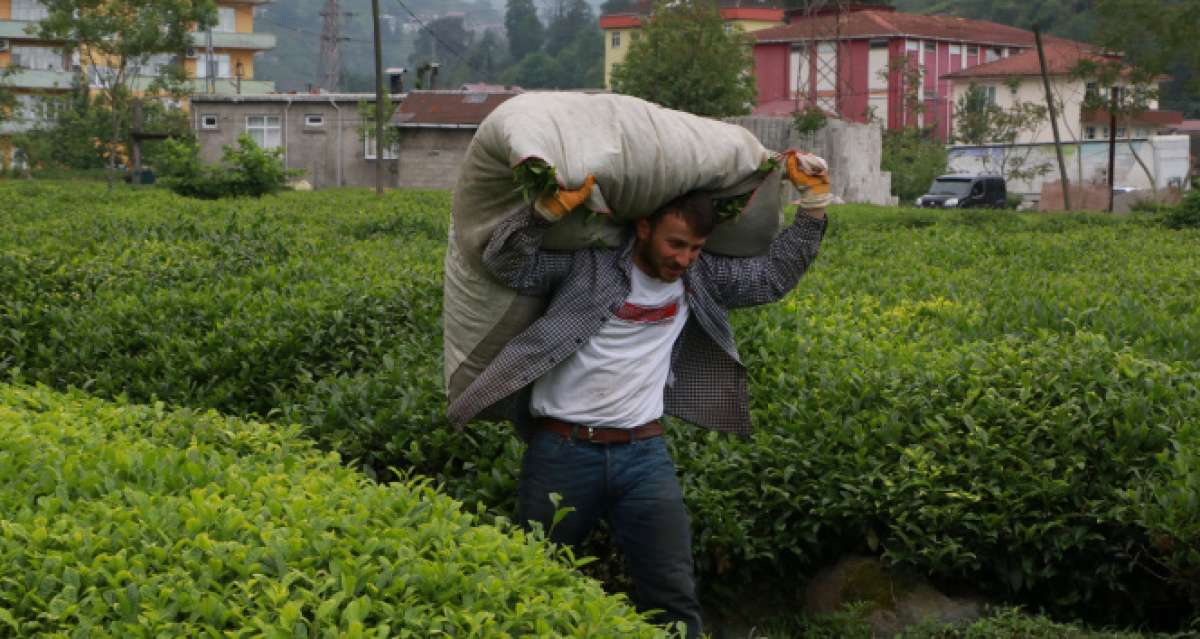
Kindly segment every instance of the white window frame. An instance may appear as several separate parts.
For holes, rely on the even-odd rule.
[[[304,118],[304,124],[306,128],[319,128],[324,127],[325,121],[325,116],[322,114],[306,114]]]
[[[246,115],[245,132],[252,137],[259,147],[266,149],[275,149],[283,146],[282,133],[282,117],[277,115]]]
[[[43,3],[38,0],[12,0],[10,11],[11,20],[18,21],[39,21],[48,17],[48,9]]]
[[[200,128],[203,130],[215,130],[219,128],[219,117],[217,114],[207,113],[200,115]]]
[[[53,47],[33,45],[13,45],[10,49],[12,66],[18,66],[27,70],[56,71],[65,71],[63,50]]]
[[[211,57],[211,61],[216,67],[216,73],[215,77],[219,79],[227,79],[232,77],[231,72],[231,58],[230,54],[224,53],[214,53]],[[196,66],[196,79],[208,79],[208,69],[210,58],[206,51],[200,53],[197,59]]]
[[[997,94],[996,85],[988,85],[983,87],[987,100],[988,104],[993,105],[997,104],[996,98]]]
[[[1086,127],[1085,139],[1089,140],[1093,140],[1097,139],[1097,129],[1094,125]]]
[[[228,33],[237,33],[236,21],[236,10],[234,7],[218,6],[218,22],[213,27],[213,32]]]
[[[615,49],[620,48],[621,44],[621,31],[612,31],[610,39],[610,48]]]
[[[369,134],[364,137],[364,159],[369,160],[377,160],[375,138],[373,134]],[[399,143],[395,143],[385,150],[383,160],[395,160],[399,159]]]

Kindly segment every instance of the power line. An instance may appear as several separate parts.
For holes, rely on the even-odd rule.
[[[464,64],[477,73],[483,75],[487,74],[476,67],[466,58],[464,54],[445,41],[416,14],[401,0],[394,1],[406,12],[426,31],[430,34],[434,41],[441,45],[457,58]]]

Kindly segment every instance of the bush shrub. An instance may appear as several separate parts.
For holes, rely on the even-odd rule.
[[[795,293],[779,304],[731,314],[749,372],[756,436],[745,442],[672,424],[670,437],[695,525],[697,559],[710,601],[746,580],[787,580],[844,551],[875,551],[893,562],[936,577],[971,580],[994,594],[1066,613],[1134,616],[1182,598],[1191,566],[1156,542],[1164,531],[1187,538],[1190,523],[1157,495],[1175,494],[1171,455],[1196,450],[1183,427],[1200,421],[1196,377],[1200,351],[1194,240],[1187,234],[1102,216],[923,211],[838,206],[820,260]],[[304,425],[307,435],[384,478],[392,466],[429,475],[455,497],[511,514],[521,445],[506,426],[484,422],[459,433],[445,427],[439,351],[441,269],[448,219],[447,194],[335,190],[230,202],[200,202],[153,190],[107,193],[93,185],[0,184],[6,235],[0,239],[0,365],[20,379],[143,401],[155,400]],[[1169,590],[1149,575],[1169,569],[1178,577]]]
[[[289,179],[301,175],[302,171],[285,168],[281,159],[281,149],[263,150],[245,133],[238,137],[237,146],[224,146],[222,162],[216,166],[203,165],[199,157],[199,148],[193,139],[166,140],[158,160],[164,186],[183,196],[205,199],[245,196],[259,197],[281,191],[287,187]]]
[[[667,634],[645,622],[624,600],[605,595],[597,582],[578,576],[544,545],[515,530],[484,525],[422,479],[381,486],[342,466],[337,456],[316,452],[293,428],[248,423],[210,413],[164,411],[163,406],[109,405],[88,397],[0,386],[0,506],[5,514],[0,533],[0,627],[4,636],[122,636],[428,637],[432,636],[659,637]]]
[[[1175,229],[1192,228],[1200,228],[1200,188],[1193,188],[1187,193],[1179,204],[1173,207],[1167,207],[1162,222],[1169,228]]]
[[[948,155],[943,144],[933,138],[929,131],[915,128],[906,128],[899,130],[888,130],[883,132],[883,148],[881,162],[881,170],[891,172],[891,193],[907,204],[927,192],[936,177],[945,173],[948,165]]]

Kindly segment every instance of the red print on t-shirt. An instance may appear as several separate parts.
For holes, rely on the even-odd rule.
[[[677,314],[678,306],[676,301],[660,307],[648,307],[626,302],[617,312],[616,316],[621,319],[637,323],[655,323],[674,318]]]

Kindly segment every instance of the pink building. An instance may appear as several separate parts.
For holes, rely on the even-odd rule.
[[[852,5],[847,13],[819,13],[810,17],[793,11],[788,24],[755,32],[755,71],[758,83],[758,104],[754,112],[759,115],[788,115],[812,103],[831,114],[849,121],[862,122],[877,118],[890,129],[931,124],[940,139],[948,139],[954,105],[951,83],[944,75],[1025,52],[1035,47],[1033,32],[991,22],[944,16],[925,16],[896,12],[893,8],[874,5]],[[923,112],[904,108],[904,66],[921,71],[919,98],[924,107]],[[1046,36],[1047,42],[1064,40]]]

